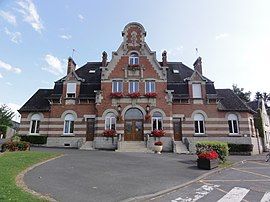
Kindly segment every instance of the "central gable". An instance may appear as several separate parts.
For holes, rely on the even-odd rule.
[[[156,53],[150,50],[149,46],[146,44],[145,40],[146,32],[143,26],[138,23],[135,22],[127,24],[122,32],[123,41],[120,46],[116,52],[113,52],[111,60],[106,67],[101,67],[102,71],[102,75],[101,78],[103,82],[111,80],[115,78],[123,78],[126,80],[135,79],[139,79],[142,81],[146,79],[152,79],[156,81],[163,82],[167,82],[167,67],[161,66],[156,58]],[[138,64],[131,64],[131,57],[138,57]]]

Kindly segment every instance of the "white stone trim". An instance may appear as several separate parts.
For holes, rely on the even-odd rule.
[[[208,117],[206,113],[202,110],[197,110],[193,111],[193,112],[191,116],[192,120],[194,120],[195,113],[196,114],[202,114],[204,117],[205,122],[206,121]]]
[[[87,121],[87,118],[96,118],[96,115],[94,114],[90,114],[88,115],[84,115],[84,120]]]
[[[61,116],[61,120],[64,121],[66,115],[70,113],[70,115],[71,113],[74,117],[76,121],[78,117],[76,112],[72,110],[67,110],[63,112]]]
[[[118,112],[114,109],[107,109],[103,112],[102,117],[103,118],[98,120],[105,120],[105,115],[106,117],[107,113],[111,113],[110,112],[115,114],[116,118],[118,114]]]

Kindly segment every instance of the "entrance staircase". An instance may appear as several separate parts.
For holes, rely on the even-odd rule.
[[[93,145],[93,141],[87,141],[85,142],[84,142],[80,148],[82,150],[94,150]]]
[[[118,142],[118,149],[115,151],[120,152],[140,152],[144,153],[149,152],[151,151],[147,149],[146,142],[142,141],[122,141]]]
[[[189,154],[189,152],[185,144],[181,141],[174,141],[173,144],[174,153],[185,154]]]

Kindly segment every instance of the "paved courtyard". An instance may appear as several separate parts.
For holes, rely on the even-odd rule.
[[[85,151],[69,149],[46,149],[34,148],[31,150],[45,150],[61,152],[67,155],[45,164],[34,169],[25,176],[25,182],[30,188],[44,194],[49,194],[59,201],[120,201],[132,197],[155,193],[189,181],[201,175],[207,171],[197,169],[196,164],[196,157],[192,155],[180,155],[169,153],[164,153],[161,155],[149,153],[122,153],[107,151]]]

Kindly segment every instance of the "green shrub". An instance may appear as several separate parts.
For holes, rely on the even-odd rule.
[[[3,134],[5,139],[6,135],[8,127],[5,125],[0,125],[0,134]]]
[[[47,142],[47,136],[41,135],[22,135],[24,136],[20,136],[22,141],[25,141],[30,143],[31,144],[46,144]]]
[[[251,144],[238,144],[228,143],[229,151],[230,152],[252,152],[253,150],[253,145]]]
[[[14,135],[12,138],[13,143],[14,142],[18,142],[21,141],[21,137],[17,135]]]
[[[226,161],[228,154],[228,144],[224,142],[214,141],[201,141],[196,143],[196,151],[197,155],[201,153],[202,152],[209,151],[213,150],[217,152],[219,156],[219,159],[224,162]]]
[[[7,141],[9,142],[5,142],[3,145],[2,143],[1,150],[3,152],[7,150],[10,151],[24,151],[29,150],[30,146],[31,145],[27,142],[21,141],[16,142],[18,141]]]

